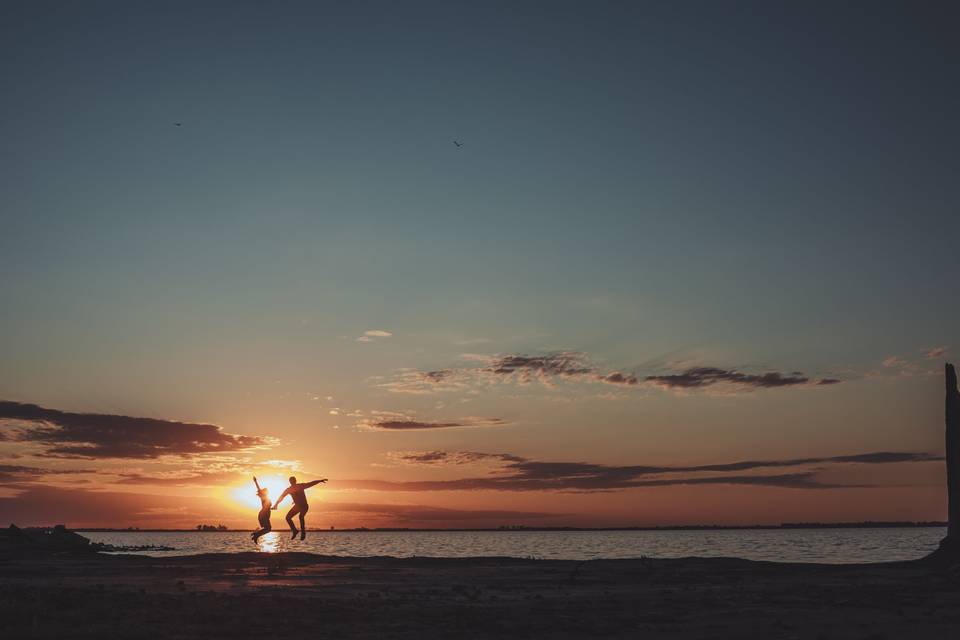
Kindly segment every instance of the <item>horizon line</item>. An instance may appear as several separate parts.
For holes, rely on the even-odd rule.
[[[684,530],[732,530],[822,528],[878,528],[947,527],[947,521],[842,521],[840,522],[785,522],[777,524],[723,525],[717,524],[626,526],[595,527],[502,525],[497,527],[380,527],[316,528],[309,529],[313,533],[330,532],[465,532],[568,531],[647,531]],[[143,533],[165,532],[224,533],[248,533],[249,529],[230,528],[217,530],[190,528],[91,527],[66,528],[70,530],[80,532],[120,532]],[[23,529],[51,529],[58,525],[25,525]]]

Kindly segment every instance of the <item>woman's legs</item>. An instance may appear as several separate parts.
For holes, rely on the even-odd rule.
[[[251,538],[256,542],[258,538],[272,530],[270,519],[271,513],[269,507],[264,507],[258,515],[258,521],[261,528],[251,534]]]

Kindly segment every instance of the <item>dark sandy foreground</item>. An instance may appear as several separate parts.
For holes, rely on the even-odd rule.
[[[577,562],[495,558],[449,559],[334,558],[304,554],[223,554],[165,558],[66,553],[32,555],[0,553],[0,638],[275,638],[280,634],[294,638],[572,638],[576,637],[753,638],[960,638],[960,571],[918,563],[836,566],[762,563],[731,559],[688,559],[647,562],[628,560]]]

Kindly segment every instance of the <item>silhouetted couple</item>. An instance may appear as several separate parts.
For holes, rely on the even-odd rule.
[[[297,483],[297,478],[292,476],[288,479],[290,484],[271,506],[267,488],[258,488],[257,494],[261,501],[261,509],[258,515],[260,529],[251,534],[252,539],[256,542],[260,537],[272,529],[270,521],[271,511],[276,509],[288,494],[292,499],[294,504],[285,517],[291,531],[291,539],[296,539],[298,532],[302,541],[306,535],[305,516],[309,508],[305,493],[305,490],[321,483],[325,483],[328,479],[323,479],[305,483]],[[300,530],[294,525],[293,517],[299,515]]]

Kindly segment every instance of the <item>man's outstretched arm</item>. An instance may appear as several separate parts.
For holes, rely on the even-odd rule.
[[[276,500],[271,508],[272,510],[276,510],[282,501],[289,493],[289,488],[284,490],[281,494]]]
[[[321,480],[310,481],[312,482],[305,483],[302,485],[304,489],[312,487],[320,483],[324,483],[327,482],[327,479],[319,479]]]

